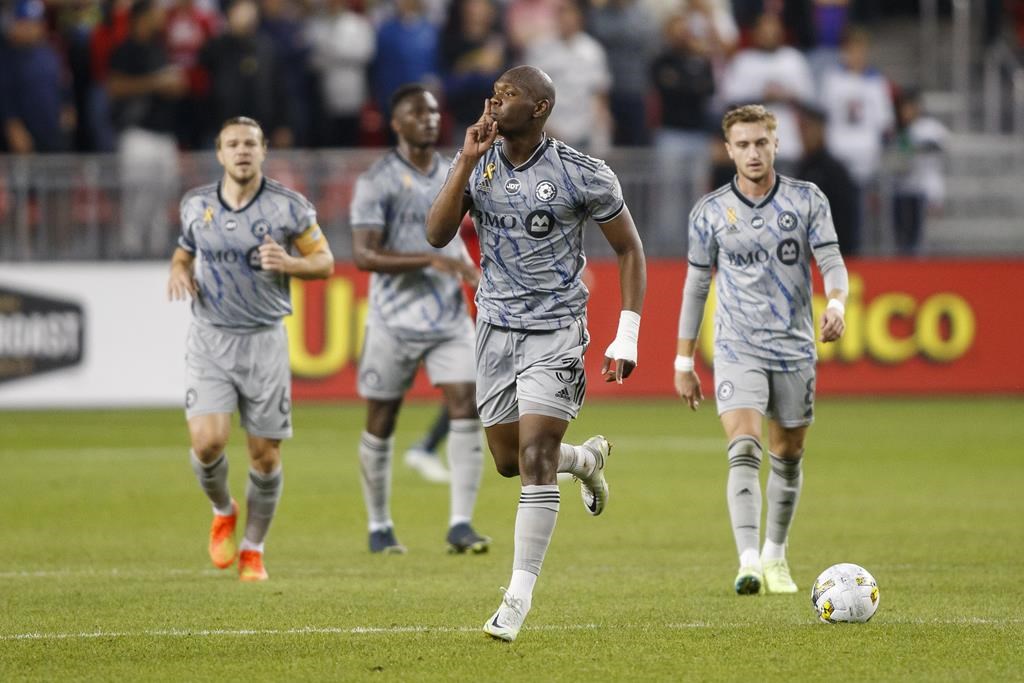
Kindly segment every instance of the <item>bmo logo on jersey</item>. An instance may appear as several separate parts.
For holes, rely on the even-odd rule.
[[[770,253],[766,250],[761,248],[744,253],[727,252],[726,255],[729,265],[742,268],[768,262],[770,258]]]
[[[552,232],[555,222],[554,216],[549,212],[545,210],[537,210],[530,213],[526,219],[526,231],[529,236],[535,238],[542,238],[547,236]]]

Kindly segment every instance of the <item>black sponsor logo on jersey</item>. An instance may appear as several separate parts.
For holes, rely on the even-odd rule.
[[[779,261],[785,265],[794,265],[799,261],[800,255],[800,246],[798,241],[794,239],[785,239],[780,242],[776,250],[776,254]]]
[[[798,220],[795,213],[787,210],[780,213],[777,220],[777,223],[780,229],[787,232],[795,230],[798,225]]]
[[[262,270],[261,258],[259,251],[259,246],[254,246],[247,251],[245,258],[249,266],[254,270]]]
[[[509,178],[505,184],[505,191],[510,195],[515,195],[519,193],[521,189],[521,183],[518,179],[514,178]]]
[[[765,223],[765,219],[761,216],[758,215],[753,217],[750,224],[752,228],[756,229],[760,229],[764,227]]]
[[[513,228],[517,225],[516,216],[509,214],[495,214],[481,211],[477,213],[478,220],[481,226],[486,227],[509,229]]]
[[[727,252],[726,255],[729,265],[742,268],[754,265],[758,263],[767,263],[770,259],[770,253],[762,248],[743,253],[735,252]]]
[[[726,380],[719,384],[717,391],[717,398],[721,401],[728,401],[734,394],[734,386],[730,381]]]
[[[551,181],[543,180],[536,186],[535,195],[538,200],[545,202],[551,202],[557,195],[557,190],[555,185]]]
[[[253,235],[261,239],[266,235],[271,234],[272,227],[268,220],[263,219],[259,219],[252,224],[251,229]]]
[[[542,238],[547,236],[552,232],[555,222],[554,216],[548,211],[544,210],[535,210],[528,215],[526,219],[526,231],[528,235],[534,238]]]
[[[81,364],[83,358],[85,333],[85,316],[82,306],[74,302],[56,299],[12,289],[0,287],[0,383]]]
[[[186,393],[185,400],[185,409],[191,409],[196,403],[198,396],[196,389],[192,388],[189,388]]]

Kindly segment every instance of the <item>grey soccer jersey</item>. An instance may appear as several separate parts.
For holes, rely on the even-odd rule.
[[[815,363],[816,355],[812,314],[812,287],[810,259],[822,247],[838,243],[827,198],[814,184],[777,175],[776,183],[767,196],[755,204],[740,192],[734,181],[707,195],[695,206],[690,216],[688,261],[691,267],[705,269],[716,267],[717,306],[715,316],[715,358],[728,361],[749,360],[773,370],[788,370]]]
[[[425,222],[431,204],[444,182],[445,168],[440,155],[436,155],[431,171],[423,173],[400,155],[396,150],[392,150],[358,178],[350,212],[350,223],[354,229],[374,228],[383,231],[381,248],[398,253],[437,253],[453,258],[463,258],[467,251],[458,236],[442,250],[433,247],[426,241]],[[401,273],[372,273],[370,281],[370,323],[384,326],[399,338],[436,339],[450,337],[462,331],[468,314],[460,280],[457,276],[429,268]]]
[[[586,156],[560,141],[545,137],[528,160],[516,168],[506,157],[499,139],[476,164],[464,193],[472,200],[471,214],[480,237],[482,278],[476,297],[479,319],[500,327],[529,330],[551,330],[564,328],[585,315],[588,292],[580,277],[585,265],[582,230],[588,217],[600,223],[611,220],[622,212],[624,204],[618,179],[603,161]]]
[[[180,206],[182,233],[178,241],[179,246],[195,256],[194,273],[199,292],[192,304],[193,317],[201,323],[238,330],[261,328],[279,323],[282,318],[291,313],[289,279],[287,275],[261,270],[258,248],[267,234],[288,250],[300,236],[304,241],[317,242],[322,239],[313,206],[301,195],[266,177],[250,203],[237,210],[231,209],[220,197],[220,182],[195,188],[185,195]]]

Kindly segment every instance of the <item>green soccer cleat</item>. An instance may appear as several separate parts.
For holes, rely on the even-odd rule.
[[[765,588],[768,594],[788,594],[797,593],[799,589],[793,580],[791,576],[787,561],[784,559],[763,561],[763,573]]]
[[[762,570],[759,566],[745,566],[740,568],[734,583],[735,592],[739,595],[756,595],[764,593],[764,580]]]

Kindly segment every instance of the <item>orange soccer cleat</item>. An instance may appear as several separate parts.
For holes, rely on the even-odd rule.
[[[208,551],[212,562],[217,568],[224,569],[232,565],[238,554],[238,548],[235,539],[235,530],[237,522],[239,508],[237,503],[232,499],[232,515],[214,515],[213,521],[211,525]]]
[[[253,582],[264,581],[268,579],[268,575],[263,564],[263,554],[256,550],[243,550],[239,556],[239,580],[247,582]]]

